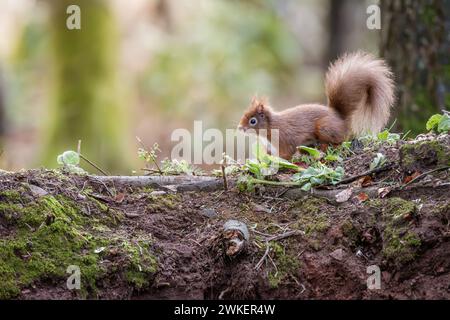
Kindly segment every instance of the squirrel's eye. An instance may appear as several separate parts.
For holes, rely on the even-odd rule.
[[[249,120],[249,124],[252,126],[255,126],[257,123],[258,122],[256,118],[254,117]]]

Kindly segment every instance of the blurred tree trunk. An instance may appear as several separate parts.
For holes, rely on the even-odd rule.
[[[82,153],[91,160],[98,163],[100,167],[114,171],[124,168],[124,140],[126,129],[126,121],[120,105],[120,94],[116,76],[117,54],[118,50],[115,23],[107,1],[103,0],[48,0],[51,12],[49,25],[51,34],[53,81],[54,96],[53,107],[50,111],[51,123],[46,134],[48,138],[44,156],[46,165],[55,165],[57,155],[68,149],[76,149],[78,139],[82,139]],[[81,29],[69,30],[66,26],[66,20],[70,15],[66,13],[67,7],[73,4],[78,5],[81,10]]]
[[[428,0],[424,1],[408,0],[381,0],[382,27],[381,34],[381,53],[392,67],[396,77],[398,102],[396,108],[397,128],[405,132],[410,130],[414,133],[424,132],[426,121],[431,115],[449,107],[450,103],[450,24],[448,18],[450,14],[450,0]]]
[[[167,32],[172,32],[173,30],[173,22],[172,18],[171,5],[168,0],[158,0],[156,3],[155,11],[157,20],[161,23],[163,29]]]
[[[358,38],[367,38],[368,34],[365,30],[361,30],[361,16],[365,15],[366,7],[364,1],[356,0],[329,0],[328,11],[328,34],[329,36],[327,53],[324,60],[324,65],[326,69],[330,63],[346,52],[353,51],[357,49],[354,45],[361,42]]]
[[[328,12],[329,17],[328,22],[329,22],[328,27],[329,29],[328,54],[324,62],[325,66],[328,67],[330,61],[334,61],[335,59],[346,51],[345,45],[346,41],[345,40],[348,33],[349,16],[348,11],[345,10],[348,0],[330,0]]]

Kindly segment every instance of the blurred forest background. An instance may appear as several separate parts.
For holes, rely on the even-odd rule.
[[[0,16],[0,168],[10,170],[43,166],[56,167],[56,156],[66,150],[76,150],[78,140],[82,139],[82,154],[112,172],[127,174],[141,166],[136,153],[138,135],[148,145],[158,142],[163,152],[161,157],[169,156],[173,145],[170,141],[171,132],[177,128],[192,129],[194,120],[202,120],[205,128],[235,128],[253,93],[268,95],[273,106],[280,109],[308,102],[325,102],[323,79],[328,63],[343,52],[362,49],[387,58],[397,76],[398,88],[398,104],[392,120],[397,119],[395,130],[416,133],[423,132],[426,118],[450,106],[450,0],[383,0],[379,1],[343,0],[244,0],[1,0]],[[382,21],[381,30],[369,30],[366,25],[368,5],[380,4]],[[67,7],[75,3],[81,7],[81,30],[66,29]]]

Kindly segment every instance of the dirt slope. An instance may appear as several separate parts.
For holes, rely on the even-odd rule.
[[[434,138],[414,143],[381,147],[393,165],[390,169],[373,175],[368,186],[353,184],[355,194],[342,204],[335,201],[335,190],[323,190],[316,195],[279,188],[259,187],[252,193],[243,193],[234,188],[230,190],[172,192],[107,183],[88,176],[64,175],[55,171],[37,170],[0,174],[0,298],[39,299],[43,298],[74,299],[84,298],[103,299],[127,298],[134,299],[369,299],[450,299],[450,173],[448,169],[432,172],[405,186],[405,179],[416,171],[423,173],[449,164],[448,140],[441,140],[436,148]],[[223,225],[229,218],[245,222],[251,233],[245,250],[233,258],[226,256],[222,237]],[[364,171],[373,155],[366,150],[354,154],[345,164],[348,177]],[[377,265],[381,270],[381,290],[367,289],[367,266]],[[79,266],[81,274],[81,290],[69,290],[66,284],[69,265]],[[265,241],[276,235],[283,235],[279,240]],[[348,189],[350,185],[341,185],[339,191]],[[299,231],[291,236],[284,236],[291,231]]]

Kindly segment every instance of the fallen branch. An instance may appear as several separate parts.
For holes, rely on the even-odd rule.
[[[266,244],[266,249],[264,255],[262,257],[255,266],[255,270],[258,270],[262,265],[265,259],[268,255],[270,251],[270,245],[267,241]]]
[[[391,163],[384,166],[370,170],[364,172],[360,174],[352,176],[342,180],[335,184],[335,185],[346,184],[350,183],[358,179],[372,174],[377,173],[388,170],[391,168],[392,168],[393,164]]]
[[[150,187],[164,189],[172,189],[166,187],[172,187],[177,191],[183,192],[184,191],[214,191],[222,188],[222,181],[214,177],[179,175],[181,176],[90,176],[88,177],[105,183],[113,183],[116,185],[124,185],[134,187]]]
[[[296,200],[302,198],[306,196],[312,196],[318,198],[324,198],[333,203],[337,203],[336,199],[336,195],[343,191],[345,189],[335,189],[327,190],[313,189],[310,191],[304,191],[299,188],[294,188],[296,189],[291,189],[286,192],[284,196],[292,200]],[[378,187],[372,187],[354,189],[354,194],[357,194],[363,192],[367,194],[370,198],[374,198],[378,197]]]
[[[266,240],[269,242],[272,241],[278,241],[292,236],[303,235],[304,235],[304,232],[299,230],[294,230],[282,234],[273,236]]]
[[[143,214],[131,213],[125,212],[125,216],[129,218],[136,218],[141,216]]]
[[[110,175],[107,173],[98,166],[88,159],[81,154],[81,146],[82,140],[78,140],[77,148],[77,152],[80,158],[85,161],[100,172],[104,175]]]
[[[87,162],[89,164],[100,172],[105,176],[108,176],[109,174],[94,163],[88,159],[80,153],[79,154],[80,158]]]
[[[445,166],[443,167],[437,168],[426,172],[422,174],[421,174],[407,183],[403,185],[399,188],[401,190],[410,185],[416,181],[417,181],[421,179],[426,176],[435,172],[443,171],[449,169],[450,169],[450,166]]]
[[[226,174],[225,170],[226,166],[226,160],[225,153],[224,153],[222,162],[221,166],[222,174],[223,178],[224,190],[228,190],[228,186]]]

